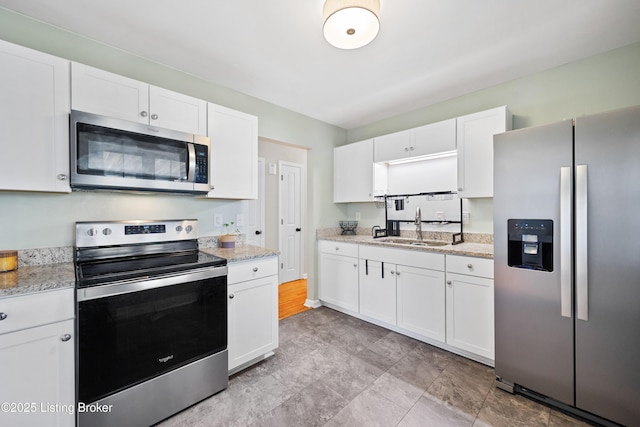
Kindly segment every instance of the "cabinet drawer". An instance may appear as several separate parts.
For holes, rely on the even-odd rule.
[[[447,272],[490,278],[494,278],[493,259],[478,258],[463,256],[446,255],[446,268]]]
[[[332,241],[319,241],[319,252],[353,257],[358,257],[358,246],[357,244]]]
[[[5,319],[0,321],[0,334],[11,332],[48,324],[74,318],[74,289],[70,288],[62,290],[49,291],[0,299],[0,312]]]
[[[279,274],[278,273],[278,257],[273,257],[253,259],[251,260],[228,264],[228,285],[232,284],[260,278]]]

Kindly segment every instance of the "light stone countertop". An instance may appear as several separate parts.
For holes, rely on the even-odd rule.
[[[266,248],[243,244],[237,244],[235,248],[220,248],[216,247],[200,248],[201,251],[227,259],[228,263],[240,262],[252,259],[274,256],[278,256],[279,252],[278,251]]]
[[[35,265],[19,266],[18,270],[0,273],[0,298],[50,290],[75,287],[75,278],[74,263],[66,263]]]
[[[450,243],[443,246],[422,246],[385,242],[384,240],[396,238],[402,239],[407,238],[414,238],[414,236],[405,235],[399,236],[391,236],[384,238],[374,238],[369,234],[344,235],[323,231],[319,231],[317,234],[317,240],[325,240],[349,243],[382,246],[391,248],[412,250],[455,255],[468,256],[482,258],[493,259],[494,247],[493,243],[487,243],[493,239],[482,236],[470,236],[469,241],[454,245]],[[445,240],[443,235],[433,236],[426,235],[424,240]],[[452,233],[441,233],[450,236]],[[451,237],[445,241],[451,242]]]

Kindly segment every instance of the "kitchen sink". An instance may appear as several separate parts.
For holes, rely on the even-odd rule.
[[[421,241],[416,239],[402,238],[386,238],[380,240],[383,242],[388,243],[409,245],[416,246],[444,246],[449,245],[449,242],[441,241],[433,241],[425,240]]]

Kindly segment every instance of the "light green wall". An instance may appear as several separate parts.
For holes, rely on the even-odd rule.
[[[0,8],[0,39],[83,63],[242,111],[259,117],[259,136],[309,148],[307,187],[307,216],[306,253],[310,285],[315,281],[315,228],[335,225],[346,213],[346,207],[334,205],[332,201],[333,147],[346,142],[347,132],[342,129],[243,94],[134,55],[79,36]],[[221,234],[213,226],[213,211],[230,214],[240,209],[240,202],[223,200],[206,200],[182,196],[145,195],[87,192],[75,192],[71,194],[53,194],[0,191],[0,249],[42,248],[74,245],[74,221],[89,220],[188,218],[200,219],[201,235]]]
[[[640,104],[640,42],[628,46],[482,90],[425,108],[348,131],[348,142],[354,142],[503,105],[507,105],[513,114],[513,125],[515,129],[556,122],[561,120]],[[467,200],[465,209],[471,211],[471,222],[466,231],[493,232],[492,221],[493,204],[491,199]],[[371,203],[355,203],[348,206],[348,216],[354,219],[356,211],[361,214],[361,226],[368,227],[383,223],[383,212]]]

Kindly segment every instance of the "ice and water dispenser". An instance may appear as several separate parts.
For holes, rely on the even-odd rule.
[[[551,272],[553,271],[553,220],[525,219],[508,219],[508,265],[512,267],[528,269]]]

